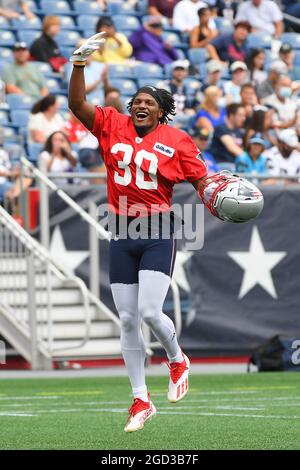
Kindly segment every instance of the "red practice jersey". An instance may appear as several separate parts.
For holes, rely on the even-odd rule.
[[[121,114],[111,107],[97,107],[92,132],[98,139],[107,172],[108,202],[118,214],[137,216],[136,209],[140,208],[139,214],[167,211],[170,207],[174,184],[184,181],[194,182],[207,174],[206,166],[197,147],[191,138],[186,133],[168,125],[160,124],[154,131],[143,137],[139,137],[130,116]]]

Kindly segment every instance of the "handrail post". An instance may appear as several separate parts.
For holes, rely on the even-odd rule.
[[[50,239],[49,216],[49,193],[47,185],[42,179],[39,179],[40,191],[40,202],[39,206],[40,222],[40,238],[41,244],[45,247],[43,248],[49,249],[50,243]],[[45,172],[46,168],[45,164],[41,158],[40,163],[40,168],[39,166],[40,171]]]
[[[94,227],[89,224],[89,239],[90,261],[90,290],[96,297],[100,299],[100,255],[99,248],[100,242],[96,231]],[[89,213],[92,218],[97,222],[97,207],[94,201],[90,200],[89,203]]]
[[[39,369],[38,352],[38,333],[37,329],[38,327],[36,315],[36,310],[35,287],[35,276],[34,259],[34,255],[32,251],[27,250],[27,269],[28,291],[28,305],[29,323],[29,327],[31,343],[31,366],[33,370]]]

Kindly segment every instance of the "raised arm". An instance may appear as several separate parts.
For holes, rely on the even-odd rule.
[[[92,130],[95,116],[95,106],[86,101],[85,92],[86,86],[85,88],[84,70],[87,57],[100,47],[104,42],[103,33],[99,33],[88,39],[85,44],[75,51],[70,59],[73,64],[73,70],[71,76],[69,87],[68,102],[70,109],[77,118],[84,124],[87,129]]]

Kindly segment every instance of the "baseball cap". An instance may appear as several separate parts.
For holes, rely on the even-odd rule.
[[[213,59],[214,60],[210,60],[207,64],[207,69],[208,73],[210,73],[219,72],[223,70],[222,64],[218,61]]]
[[[199,128],[198,133],[198,137],[203,140],[208,140],[209,138],[209,132],[207,128],[201,127],[203,128]]]
[[[188,70],[189,68],[189,61],[187,60],[177,60],[172,63],[172,70],[180,68],[183,69]]]
[[[161,17],[157,15],[153,15],[149,17],[147,21],[147,24],[153,27],[163,27],[162,20],[161,22]]]
[[[285,143],[291,147],[294,148],[298,147],[299,144],[298,137],[295,130],[291,128],[289,129],[285,129],[280,131],[278,137],[278,138],[280,141]]]
[[[248,70],[247,66],[244,62],[240,61],[236,61],[231,64],[230,69],[231,72],[235,72],[235,71],[240,69],[245,71]]]
[[[283,43],[280,48],[279,51],[279,52],[284,54],[287,53],[291,52],[293,50],[292,46],[288,43]]]
[[[249,144],[259,144],[265,147],[266,147],[266,143],[261,133],[257,133],[253,135],[252,138],[249,139]]]
[[[284,62],[280,60],[276,60],[270,64],[270,71],[273,71],[281,75],[282,73],[283,75],[288,74],[288,70],[287,66]]]
[[[28,49],[28,47],[26,43],[22,41],[23,42],[16,42],[13,47],[13,50],[26,49]]]

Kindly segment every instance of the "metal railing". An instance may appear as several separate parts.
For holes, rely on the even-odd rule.
[[[25,157],[21,157],[20,161],[23,168],[22,175],[25,170],[30,172],[30,176],[38,180],[40,187],[40,214],[41,242],[44,247],[49,248],[49,235],[50,231],[49,224],[49,191],[54,192],[88,224],[89,228],[90,273],[90,290],[89,294],[96,304],[101,302],[99,289],[100,281],[100,258],[98,238],[109,242],[111,237],[111,233],[107,231],[96,221],[96,206],[92,201],[89,208],[90,215],[83,209],[69,196],[58,186],[50,179],[50,176],[56,179],[63,178],[70,178],[70,173],[64,173],[46,174],[28,161]],[[171,283],[170,287],[172,293],[174,309],[174,321],[177,334],[179,337],[182,327],[180,296],[178,285],[175,280],[171,278]],[[157,348],[161,347],[160,343],[150,341],[150,334],[145,327],[145,335],[148,339],[147,344],[148,348]],[[119,319],[107,308],[106,314],[120,327]],[[90,176],[83,173],[75,173],[71,172],[71,178],[86,178]],[[93,178],[99,178],[99,174],[94,174],[89,175]],[[106,176],[105,174],[100,176]]]
[[[37,364],[38,349],[45,351],[51,356],[60,349],[53,348],[53,336],[52,332],[53,322],[51,307],[52,303],[53,289],[57,283],[68,287],[74,286],[80,291],[83,303],[85,332],[83,339],[77,344],[63,349],[71,349],[83,347],[90,337],[91,317],[89,292],[85,284],[80,278],[75,276],[50,255],[48,251],[33,238],[0,206],[0,266],[1,278],[0,282],[1,300],[1,309],[9,314],[11,318],[24,334],[30,337],[32,348],[30,360],[34,368]]]

